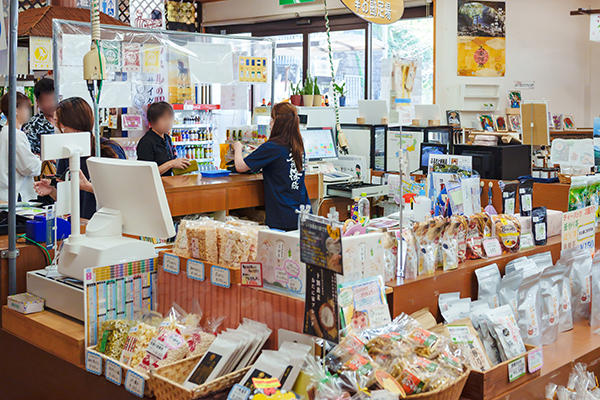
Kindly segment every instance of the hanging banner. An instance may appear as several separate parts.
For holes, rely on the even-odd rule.
[[[341,0],[342,2],[347,8],[358,16],[369,22],[377,24],[391,24],[401,19],[404,11],[404,0]]]
[[[600,42],[600,14],[593,14],[591,15],[590,16],[590,41]]]
[[[42,37],[29,37],[29,48],[30,70],[49,70],[53,69],[52,58],[52,38]]]

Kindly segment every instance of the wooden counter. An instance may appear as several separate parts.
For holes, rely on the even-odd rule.
[[[162,178],[172,216],[181,216],[191,214],[224,211],[228,214],[230,210],[260,206],[264,206],[264,186],[262,174],[233,174],[228,177],[216,178],[203,178],[199,175],[191,175],[164,177]],[[319,197],[319,175],[314,173],[306,173],[305,182],[310,199],[315,199]]]

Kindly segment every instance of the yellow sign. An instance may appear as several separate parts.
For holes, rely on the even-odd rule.
[[[161,61],[160,57],[161,49],[158,45],[150,44],[143,44],[143,56],[142,73],[157,73],[161,72]]]
[[[30,53],[30,70],[49,70],[53,69],[52,60],[52,38],[42,37],[30,37],[29,49]]]
[[[370,22],[377,24],[390,24],[400,20],[404,11],[404,0],[341,0],[346,7],[358,16]]]

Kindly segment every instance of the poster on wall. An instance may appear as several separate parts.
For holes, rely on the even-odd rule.
[[[29,57],[30,61],[30,70],[49,70],[53,68],[52,59],[52,38],[44,37],[29,37],[29,49],[30,53]]]
[[[593,14],[591,15],[590,16],[590,41],[600,42],[600,14]]]
[[[505,25],[506,9],[505,2],[458,0],[458,71],[458,76],[497,77],[505,76],[505,38],[506,34]]]

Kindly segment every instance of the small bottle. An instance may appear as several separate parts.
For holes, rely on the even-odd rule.
[[[364,226],[368,225],[370,221],[370,203],[367,197],[366,198],[366,193],[362,193],[359,201],[358,202],[358,223]]]

